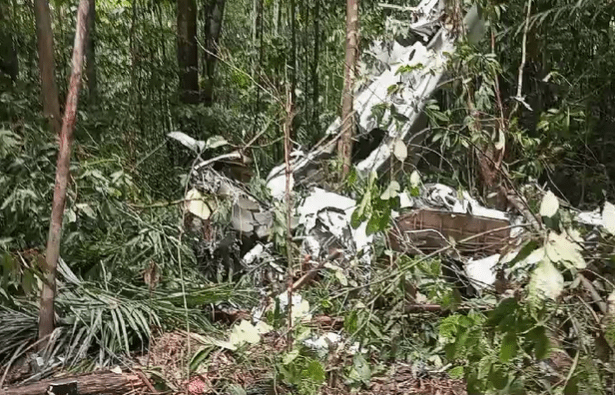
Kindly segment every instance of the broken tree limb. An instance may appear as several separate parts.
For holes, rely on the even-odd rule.
[[[296,281],[294,283],[292,286],[292,291],[297,291],[307,283],[313,278],[315,277],[318,271],[325,267],[327,263],[339,258],[343,257],[342,251],[337,250],[331,254],[324,260],[315,267],[310,269],[309,271]],[[306,257],[309,262],[309,256],[306,256]]]
[[[602,298],[591,282],[584,275],[579,273],[578,276],[583,286],[590,294],[592,298],[592,302],[596,303],[603,314],[607,314],[607,304]]]
[[[110,372],[96,372],[87,374],[60,378],[43,380],[35,383],[10,388],[0,389],[0,395],[47,395],[50,388],[65,386],[72,383],[76,383],[78,395],[97,395],[101,394],[110,395],[121,395],[135,391],[135,393],[145,393],[151,386],[144,383],[143,379],[138,374],[126,373],[121,374]]]

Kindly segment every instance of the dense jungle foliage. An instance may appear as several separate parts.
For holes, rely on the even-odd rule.
[[[112,366],[146,352],[152,337],[182,329],[221,339],[228,327],[213,320],[212,305],[238,303],[247,309],[257,305],[260,295],[246,278],[211,276],[196,254],[199,241],[186,230],[182,205],[195,153],[166,136],[176,130],[203,141],[223,138],[227,143],[204,151],[203,159],[250,145],[247,184],[255,195],[267,197],[263,180],[271,169],[284,161],[283,127],[287,119],[285,101],[293,101],[292,147],[308,150],[324,137],[327,128],[340,114],[344,77],[346,2],[335,0],[89,0],[96,17],[91,21],[70,166],[71,174],[63,223],[56,303],[58,335],[45,375],[60,366],[77,372]],[[489,206],[495,185],[544,185],[560,199],[559,207],[594,211],[615,194],[615,3],[605,0],[446,0],[444,24],[455,26],[475,3],[480,7],[485,33],[475,44],[461,34],[449,58],[447,75],[425,109],[429,131],[416,166],[424,182],[439,182],[464,189]],[[296,393],[317,393],[336,376],[349,388],[365,390],[373,378],[398,361],[438,368],[450,377],[463,379],[469,393],[613,393],[613,334],[592,307],[584,308],[574,265],[562,264],[569,298],[544,305],[519,296],[502,301],[462,296],[445,276],[445,259],[396,256],[393,268],[393,253],[379,245],[367,294],[358,292],[365,278],[347,268],[329,272],[303,294],[317,314],[341,317],[343,332],[372,353],[326,359],[300,348],[279,351],[279,356],[236,353],[237,366],[268,366],[274,383],[278,380]],[[58,140],[44,109],[34,8],[40,0],[0,0],[0,317],[0,366],[8,366],[32,350],[37,334],[41,269],[50,225]],[[375,61],[366,49],[375,40],[407,39],[413,0],[360,0],[360,55],[358,85],[375,72]],[[68,92],[78,0],[49,0],[57,93],[62,113]],[[409,281],[430,280],[421,293],[445,308],[445,313],[430,312],[418,318],[404,310]],[[597,253],[584,258],[605,281],[601,296],[613,292],[613,239],[605,236]],[[216,345],[195,342],[184,355],[189,372],[200,370]],[[344,186],[360,199],[370,188],[382,194],[389,182],[383,176],[378,185],[363,179]],[[502,173],[488,175],[482,158],[503,147]],[[565,212],[548,224],[553,230],[571,227]],[[549,361],[564,377],[545,379],[544,362]],[[553,239],[534,236],[524,254]],[[229,377],[218,387],[230,394],[238,389]],[[285,318],[275,312],[268,322],[278,329]],[[183,30],[195,33],[196,45],[182,41]],[[558,352],[566,354],[564,366],[547,358]],[[538,216],[540,198],[529,201]],[[297,327],[294,339],[301,339],[305,328]],[[166,386],[180,390],[165,376]],[[334,159],[330,166],[336,172],[340,166]]]

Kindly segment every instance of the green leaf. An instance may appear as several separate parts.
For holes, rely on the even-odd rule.
[[[455,359],[457,351],[455,343],[451,343],[444,346],[444,348],[445,354],[447,359]]]
[[[493,385],[496,389],[501,390],[505,388],[508,382],[507,376],[502,366],[497,364],[492,367],[492,369],[489,374],[489,380]]]
[[[369,364],[363,355],[358,353],[353,356],[353,370],[355,371],[362,382],[367,385],[371,379],[371,370]]]
[[[204,360],[209,356],[213,348],[211,347],[201,347],[193,356],[190,362],[189,367],[191,371],[196,371]]]
[[[518,304],[515,298],[511,297],[512,298],[507,298],[501,301],[496,308],[492,311],[486,325],[493,326],[497,326],[506,318],[514,315],[518,306]]]
[[[546,334],[546,329],[543,325],[539,325],[530,330],[526,335],[526,340],[530,342],[534,350],[534,355],[537,360],[541,360],[547,357],[549,353],[550,343],[548,336]]]
[[[579,384],[580,380],[578,376],[573,376],[567,383],[564,389],[564,394],[569,395],[575,395],[579,393]]]
[[[494,361],[490,355],[486,355],[480,360],[478,364],[477,377],[480,381],[488,377],[489,373],[494,362]]]
[[[451,315],[447,317],[442,320],[439,326],[439,337],[444,340],[450,341],[455,339],[457,331],[459,315]]]
[[[344,321],[344,327],[345,331],[349,333],[355,333],[358,327],[358,314],[356,310],[352,310],[349,314],[345,316]]]
[[[543,198],[540,208],[540,215],[544,217],[553,217],[557,212],[559,208],[559,204],[558,200],[554,194],[549,190]]]
[[[462,379],[464,376],[464,367],[462,366],[456,366],[448,371],[449,376],[453,379]]]
[[[376,213],[374,213],[369,220],[366,227],[366,235],[371,235],[381,230],[381,221],[380,216]]]
[[[33,271],[29,269],[25,269],[22,276],[22,285],[23,289],[26,294],[31,294],[34,290],[35,292],[36,279],[32,272]]]
[[[502,343],[500,351],[500,360],[505,363],[510,361],[516,354],[517,350],[517,337],[515,332],[508,332],[504,337]]]
[[[296,348],[289,352],[284,355],[282,363],[285,365],[288,365],[294,361],[299,355],[299,349]]]
[[[351,219],[350,224],[353,229],[355,229],[359,227],[363,221],[361,214],[358,209],[355,209],[351,215]]]
[[[305,377],[309,378],[312,381],[319,384],[324,383],[326,376],[325,371],[322,365],[318,360],[312,360],[308,363],[307,367],[303,372]]]

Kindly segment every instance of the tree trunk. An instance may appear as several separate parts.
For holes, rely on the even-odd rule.
[[[203,96],[204,103],[209,106],[213,104],[214,97],[215,75],[215,69],[217,58],[219,38],[221,33],[224,12],[225,0],[209,0],[206,12],[207,21],[206,26],[206,45],[205,64],[206,78]]]
[[[89,0],[88,31],[88,38],[86,52],[86,75],[88,84],[89,98],[91,102],[95,102],[97,97],[97,81],[96,58],[96,22],[96,0]]]
[[[197,31],[196,17],[197,13],[195,0],[177,0],[177,31],[178,35],[177,52],[179,71],[179,79],[180,99],[183,103],[192,104],[198,103],[199,99],[198,72],[198,55],[196,35]]]
[[[262,75],[262,69],[264,49],[263,46],[263,24],[264,0],[257,0],[255,24],[255,30],[256,34],[254,40],[254,47],[258,49],[254,69],[254,79],[256,82],[256,94],[253,119],[252,131],[253,135],[257,135],[258,119],[258,115],[260,112],[261,95]]]
[[[347,176],[350,170],[352,151],[352,142],[354,131],[354,117],[353,104],[354,96],[353,92],[358,59],[358,31],[359,19],[358,4],[359,0],[347,0],[347,6],[346,29],[347,34],[346,39],[344,82],[342,105],[342,134],[338,146],[338,154],[342,162],[342,180]]]
[[[62,227],[62,223],[69,177],[71,146],[74,126],[76,119],[77,104],[82,74],[83,56],[87,32],[87,20],[89,9],[88,0],[80,0],[77,18],[77,22],[72,60],[72,70],[61,131],[59,138],[59,146],[52,211],[46,251],[46,264],[43,270],[44,278],[40,304],[39,325],[39,331],[40,349],[45,348],[48,336],[54,331],[54,303],[56,288],[56,271],[60,250],[60,243]]]
[[[120,374],[109,372],[96,372],[92,373],[69,377],[43,380],[35,383],[4,389],[0,389],[0,395],[46,395],[50,393],[59,393],[56,389],[63,387],[70,387],[71,384],[76,385],[79,395],[97,395],[102,393],[110,395],[118,395],[141,391],[147,391],[152,385],[144,382],[144,378],[139,374]],[[47,391],[52,387],[52,391]]]
[[[320,27],[319,22],[320,16],[320,0],[315,0],[314,21],[314,55],[312,69],[312,83],[313,95],[312,99],[313,103],[313,113],[312,117],[313,121],[319,126],[319,74],[319,59]]]
[[[0,21],[2,25],[0,29],[0,73],[6,74],[14,83],[17,80],[19,67],[18,66],[18,58],[12,31],[13,25],[11,22],[11,17],[8,2],[2,2],[0,5]]]
[[[295,0],[290,0],[290,7],[291,29],[291,60],[290,69],[291,75],[291,90],[290,101],[292,108],[293,114],[296,105],[297,75],[297,57],[296,34],[296,7]],[[291,129],[290,136],[291,140],[295,138],[295,130],[297,130],[296,123],[297,118],[293,117],[293,121]]]
[[[45,116],[49,121],[53,131],[59,135],[62,127],[57,87],[55,79],[55,67],[53,51],[53,38],[49,5],[47,0],[35,0],[36,33],[37,37],[39,62],[43,101],[43,111]]]

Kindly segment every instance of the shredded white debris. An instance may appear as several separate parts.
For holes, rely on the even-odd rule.
[[[580,223],[587,225],[594,226],[602,226],[603,221],[602,216],[600,212],[600,208],[590,212],[582,212],[577,215],[576,220]]]
[[[243,259],[244,263],[249,265],[253,263],[264,251],[264,247],[262,244],[258,243],[249,251],[243,256]]]
[[[465,271],[468,277],[471,281],[472,286],[479,291],[494,285],[496,280],[495,268],[500,259],[500,254],[496,254],[485,258],[479,259],[470,258],[465,265]]]
[[[303,321],[307,321],[311,320],[312,316],[310,312],[310,306],[308,301],[304,299],[301,295],[295,293],[292,297],[292,308],[291,315],[292,325],[298,322]],[[288,293],[285,291],[276,297],[279,303],[280,311],[285,311],[288,305]]]
[[[299,217],[299,224],[303,225],[307,232],[315,227],[317,219],[324,221],[328,224],[331,232],[341,238],[345,229],[350,228],[357,252],[364,252],[370,247],[373,240],[373,236],[367,236],[366,231],[366,223],[361,224],[356,230],[350,227],[351,216],[357,206],[355,200],[319,188],[315,188],[314,190],[297,209]],[[325,210],[328,208],[336,209],[344,212],[346,216],[341,216],[337,212]]]
[[[303,344],[308,347],[318,351],[328,351],[332,347],[342,342],[342,336],[336,333],[332,332],[328,332],[318,337],[312,337],[304,340]]]
[[[286,186],[285,165],[280,165],[275,168],[270,172],[270,178],[267,183],[267,187],[268,187],[273,198],[277,200],[281,200],[284,199],[286,191]],[[292,191],[294,184],[294,178],[291,173],[290,180],[290,190]],[[271,177],[274,173],[276,176]]]

